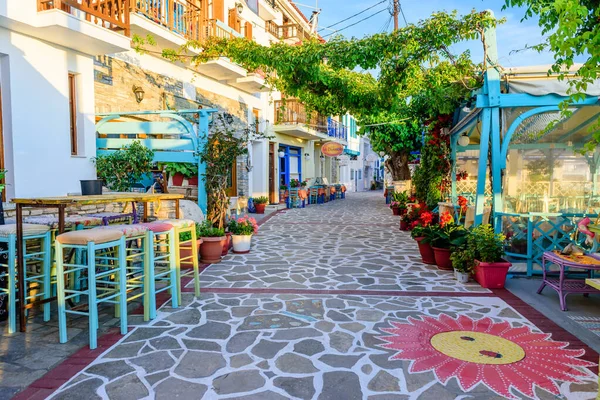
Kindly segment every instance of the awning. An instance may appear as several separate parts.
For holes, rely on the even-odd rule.
[[[346,148],[345,147],[344,152],[345,154],[353,156],[359,156],[361,152],[353,150]]]

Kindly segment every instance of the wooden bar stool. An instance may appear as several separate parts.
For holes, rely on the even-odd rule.
[[[126,270],[127,302],[131,302],[141,297],[143,299],[144,317],[144,321],[149,321],[151,312],[150,299],[154,294],[150,292],[150,286],[149,282],[153,274],[153,270],[150,266],[147,254],[150,250],[151,237],[149,229],[145,226],[138,224],[132,225],[113,225],[100,227],[95,229],[111,229],[120,231],[125,236],[126,248]],[[116,308],[116,317],[120,317]]]
[[[23,245],[25,265],[22,266],[26,292],[25,299],[27,303],[35,301],[39,298],[46,299],[51,298],[51,285],[50,281],[51,265],[51,241],[50,230],[47,226],[39,225],[23,224],[24,241]],[[14,333],[16,329],[16,279],[17,275],[16,258],[16,224],[0,225],[0,242],[7,244],[8,249],[4,251],[0,250],[0,255],[6,255],[7,263],[0,263],[0,279],[6,280],[7,284],[6,289],[0,287],[0,293],[7,293],[8,315],[8,333]],[[50,317],[50,303],[43,304],[44,321],[48,321]]]
[[[156,294],[163,292],[168,290],[171,294],[172,308],[178,308],[178,301],[180,296],[178,292],[176,264],[175,231],[174,227],[169,223],[161,221],[138,224],[148,228],[150,233],[150,246],[152,251],[147,252],[148,264],[153,267],[149,277],[150,303],[150,319],[156,318]],[[157,289],[156,283],[164,285]]]
[[[318,188],[312,188],[312,186],[309,190],[309,204],[317,204],[319,199]]]
[[[92,229],[72,231],[58,235],[55,241],[55,249],[57,269],[57,282],[59,333],[60,343],[68,342],[67,333],[66,314],[88,315],[89,321],[89,343],[90,349],[95,349],[97,345],[98,315],[98,306],[102,303],[114,304],[119,309],[121,334],[127,334],[126,244],[125,237],[121,231],[109,229]],[[65,283],[65,274],[69,274],[78,271],[83,275],[87,274],[87,286],[81,289],[75,288],[66,288]],[[88,302],[88,311],[84,311],[79,306],[67,310],[66,301],[77,296],[87,296]],[[72,249],[82,250],[84,254],[83,261],[65,262],[64,257],[64,252]]]
[[[175,241],[176,257],[177,291],[179,295],[179,304],[181,304],[181,277],[193,276],[195,293],[196,298],[200,296],[199,262],[198,259],[198,239],[196,229],[196,222],[189,219],[171,219],[163,221],[174,226],[175,233],[174,237]],[[185,264],[187,270],[182,274],[181,270]],[[184,249],[184,253],[190,255],[181,256]]]

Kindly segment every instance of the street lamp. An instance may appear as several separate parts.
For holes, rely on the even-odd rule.
[[[384,151],[380,151],[379,154],[381,157],[384,157],[386,153]]]
[[[459,146],[464,147],[468,146],[470,143],[470,138],[466,134],[459,136],[458,142]]]
[[[241,15],[243,11],[244,7],[243,8],[243,4],[238,2],[235,6],[236,6],[236,8],[238,15]]]
[[[278,152],[279,158],[283,158],[285,157],[285,153],[284,151],[280,151]]]

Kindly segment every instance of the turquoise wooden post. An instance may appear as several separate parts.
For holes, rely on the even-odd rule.
[[[477,185],[474,225],[480,225],[482,222],[485,203],[485,191],[487,171],[487,166],[489,145],[489,141],[491,118],[491,108],[484,108],[482,111],[482,128],[479,149],[480,153],[478,170]]]
[[[217,110],[199,110],[198,131],[198,151],[202,150],[206,144],[206,138],[208,137],[210,116]],[[199,179],[198,192],[198,204],[205,216],[207,213],[207,198],[206,185],[201,183],[204,179],[206,172],[206,165],[198,156],[198,175]]]
[[[451,159],[452,163],[451,172],[451,177],[452,181],[451,186],[451,200],[453,204],[456,204],[457,200],[456,172],[457,150],[456,148],[458,144],[459,135],[455,135],[451,137]]]

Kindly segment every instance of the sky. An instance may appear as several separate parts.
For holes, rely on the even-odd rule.
[[[444,10],[448,11],[457,10],[461,14],[469,13],[474,9],[481,11],[490,8],[498,18],[506,18],[506,22],[497,28],[497,36],[499,56],[499,62],[504,68],[520,66],[553,64],[553,56],[548,53],[540,53],[530,50],[515,52],[523,49],[528,45],[535,45],[542,41],[541,29],[537,26],[537,20],[531,20],[521,21],[524,14],[524,9],[512,8],[502,11],[503,0],[400,0],[401,7],[408,23],[415,23],[430,16],[432,12]],[[322,29],[329,26],[378,3],[382,0],[296,0],[296,4],[307,16],[311,15],[317,1],[321,12],[319,19],[320,34],[325,35],[333,33],[335,29],[343,28],[375,13],[381,10],[390,8],[390,0],[371,9],[358,16],[337,25],[330,29]],[[343,36],[360,38],[366,35],[382,32],[387,26],[387,31],[393,30],[393,24],[389,11],[384,11],[361,23],[340,31]],[[460,52],[470,48],[472,57],[475,62],[482,61],[483,54],[481,42],[466,42],[454,46],[453,51]],[[405,25],[401,14],[398,21],[401,27]]]

